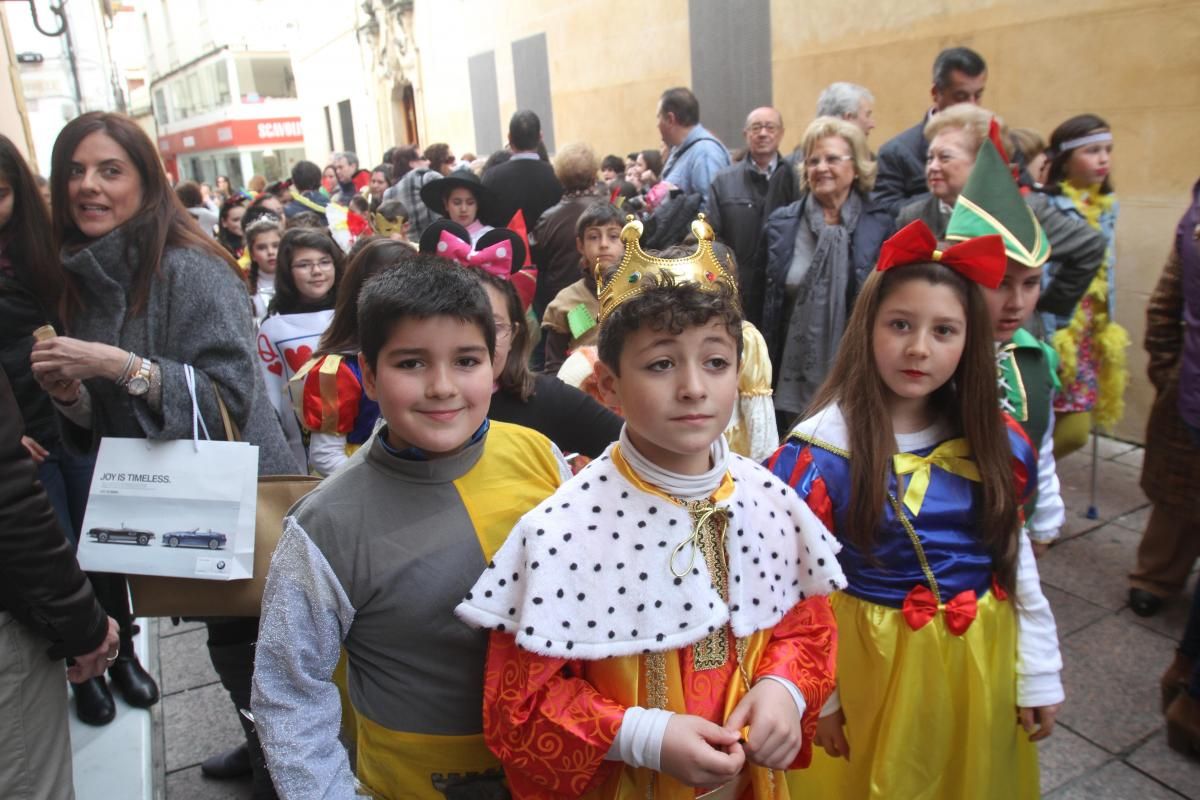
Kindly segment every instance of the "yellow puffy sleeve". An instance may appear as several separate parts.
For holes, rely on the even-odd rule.
[[[742,362],[738,386],[739,393],[742,397],[755,396],[772,396],[772,369],[765,340],[754,325],[748,322],[743,322],[742,333]]]

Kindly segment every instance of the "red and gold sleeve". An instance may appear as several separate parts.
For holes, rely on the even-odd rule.
[[[342,435],[346,435],[354,429],[363,392],[359,379],[341,357],[327,356],[304,376],[302,424],[309,432]]]
[[[836,683],[837,638],[836,623],[828,598],[821,596],[807,599],[794,606],[775,627],[755,672],[755,679],[770,675],[789,680],[799,689],[806,702],[806,709],[802,719],[803,744],[790,768],[806,768],[811,760],[812,743],[820,710],[834,690]]]
[[[514,798],[546,795],[578,796],[605,779],[611,770],[620,768],[620,762],[604,760],[622,723],[625,707],[600,695],[580,674],[580,663],[542,656],[520,648],[511,634],[491,633],[486,667],[483,716],[485,742],[503,763]]]

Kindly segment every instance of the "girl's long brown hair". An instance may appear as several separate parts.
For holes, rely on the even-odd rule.
[[[1014,589],[1019,529],[1018,503],[1014,483],[1013,454],[998,402],[991,323],[980,288],[947,267],[936,263],[919,263],[870,274],[855,304],[831,371],[812,402],[809,415],[836,403],[844,415],[849,437],[851,492],[845,538],[866,554],[872,553],[885,507],[893,454],[897,451],[884,387],[873,354],[873,332],[878,311],[884,300],[902,283],[914,280],[951,287],[962,301],[967,324],[964,350],[953,377],[930,398],[935,412],[968,440],[982,479],[978,538],[992,558],[999,584],[1009,591]]]
[[[240,280],[244,280],[241,271],[226,250],[201,231],[196,222],[179,201],[166,176],[155,145],[140,126],[129,117],[118,113],[88,112],[68,122],[54,143],[51,166],[52,224],[54,241],[60,251],[82,248],[91,242],[78,228],[72,215],[69,191],[72,158],[83,139],[97,132],[105,133],[121,146],[140,176],[142,187],[142,203],[138,212],[125,225],[127,254],[135,266],[127,316],[134,317],[145,311],[153,281],[161,272],[161,261],[167,247],[178,247],[202,251],[226,264]],[[71,318],[81,310],[78,290],[68,273],[61,308],[64,321],[69,327]]]
[[[64,281],[61,263],[50,241],[45,235],[50,226],[50,216],[33,173],[12,141],[0,134],[0,177],[11,186],[13,209],[9,221],[0,231],[0,236],[7,238],[6,249],[17,279],[32,293],[48,320],[56,315]]]
[[[371,277],[388,269],[400,266],[415,255],[413,248],[407,244],[384,237],[371,237],[367,239],[360,239],[352,250],[341,283],[337,289],[333,318],[329,327],[322,336],[316,356],[335,354],[355,354],[359,351],[358,300],[363,284]]]

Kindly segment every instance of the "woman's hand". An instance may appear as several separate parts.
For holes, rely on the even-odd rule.
[[[129,352],[113,346],[96,342],[89,342],[69,337],[60,336],[34,344],[31,356],[31,365],[35,377],[44,390],[61,401],[69,388],[70,383],[97,377],[115,381],[122,377],[129,360]],[[69,402],[78,394],[75,390],[65,399]]]
[[[28,436],[21,436],[21,443],[29,453],[35,464],[42,464],[49,455],[49,452],[34,439]]]

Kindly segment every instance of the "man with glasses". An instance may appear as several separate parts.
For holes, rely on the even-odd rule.
[[[716,236],[733,250],[742,274],[738,284],[748,286],[748,271],[753,267],[762,224],[772,211],[796,201],[798,194],[798,185],[795,172],[779,152],[784,130],[781,114],[773,107],[759,107],[749,113],[744,128],[746,155],[742,160],[718,172],[710,187],[707,214]]]

